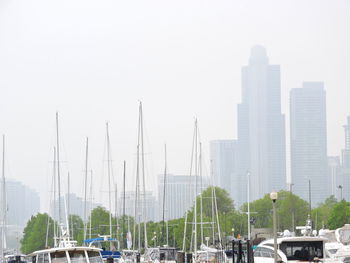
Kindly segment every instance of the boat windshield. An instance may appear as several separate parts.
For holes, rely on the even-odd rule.
[[[69,251],[69,254],[71,263],[87,263],[86,257],[85,256],[85,252],[84,250],[80,251],[74,250],[76,251]]]
[[[176,260],[176,249],[168,249],[160,248],[160,255],[164,254],[164,259],[167,260]]]
[[[95,251],[87,251],[89,259],[89,262],[92,263],[101,263],[103,262],[99,252]]]
[[[68,261],[66,256],[66,252],[64,251],[56,251],[58,252],[53,252],[50,254],[51,258],[51,263],[67,263]]]
[[[91,244],[92,247],[96,247],[102,249],[104,251],[116,251],[118,248],[118,241],[102,241],[98,240],[100,241],[93,241]]]
[[[316,257],[322,259],[323,257],[323,242],[321,241],[299,241],[297,242],[282,242],[280,246],[280,248],[284,253],[287,257],[288,260],[295,260],[310,261],[314,259]]]

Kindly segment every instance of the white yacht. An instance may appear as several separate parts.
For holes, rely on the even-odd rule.
[[[296,227],[296,229],[301,230],[302,236],[296,236],[287,230],[283,231],[283,236],[277,238],[277,261],[286,263],[293,262],[332,262],[329,257],[325,249],[326,238],[317,236],[317,231],[312,229],[312,223],[309,215],[305,226]],[[274,239],[270,239],[260,243],[254,251],[254,263],[274,263]]]
[[[320,237],[304,236],[298,237],[285,237],[277,238],[277,254],[278,262],[303,262],[301,261],[314,262],[324,261],[327,257],[325,251],[325,245],[326,239]],[[257,247],[254,252],[254,263],[274,263],[274,240],[270,239],[262,242]]]
[[[325,248],[328,255],[332,262],[339,262],[350,263],[350,225],[348,224],[347,224],[342,227],[335,230],[321,229],[319,232],[319,236],[324,237],[327,241],[325,244]]]
[[[36,251],[28,255],[28,262],[37,263],[103,263],[101,253],[101,249],[92,247],[80,246],[76,246],[76,241],[72,241],[67,238],[62,237],[58,247],[50,248]]]

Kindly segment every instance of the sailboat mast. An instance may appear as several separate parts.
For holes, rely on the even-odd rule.
[[[4,251],[4,250],[6,246],[6,234],[5,230],[6,226],[6,205],[5,178],[5,135],[3,135],[3,147],[2,166],[2,182],[1,187],[2,185],[1,208],[2,212],[1,217],[2,215],[1,222],[1,245],[0,250],[2,262],[5,262]]]
[[[198,158],[197,160],[198,154],[198,141],[197,143],[198,137],[198,133],[197,118],[195,121],[195,160],[194,158],[195,164],[195,191],[194,200],[195,204],[194,209],[194,256],[196,259],[197,253],[197,199],[196,199],[198,191],[197,192],[197,188],[198,182],[197,183],[198,177]]]
[[[58,224],[60,225],[62,221],[61,212],[61,202],[60,197],[61,197],[60,178],[60,167],[59,148],[59,127],[58,116],[58,112],[56,112],[56,140],[57,158],[57,177],[58,195]]]
[[[126,196],[125,194],[126,178],[126,162],[124,159],[123,168],[123,216],[124,220],[123,224],[125,224],[125,200]]]
[[[126,163],[124,159],[123,166],[123,209],[122,207],[123,211],[123,215],[122,219],[123,217],[123,223],[122,221],[123,227],[122,236],[123,244],[123,248],[126,242],[124,244],[124,238],[126,237],[126,233],[124,233],[124,232],[125,228],[125,186],[126,180],[125,182],[126,177],[125,179],[126,173]],[[127,231],[126,230],[125,232],[127,232],[127,235],[129,231],[129,227]],[[127,247],[126,245],[125,248]]]
[[[57,185],[56,184],[56,162],[57,158],[56,153],[57,155],[56,147],[54,147],[54,151],[53,168],[53,206],[53,217],[54,237],[54,247],[57,247],[57,225],[56,221],[57,219],[56,202],[57,197],[56,194]]]
[[[66,215],[67,219],[67,225],[68,225],[71,232],[71,235],[69,231],[68,232],[69,236],[73,239],[73,229],[69,226],[71,226],[71,221],[69,217],[70,217],[70,175],[68,171],[67,180],[67,211]]]
[[[117,184],[115,184],[115,210],[116,226],[116,236],[118,240],[119,238],[119,233],[118,228],[119,230],[118,213],[117,214],[118,205],[117,203],[118,197]]]
[[[199,158],[199,167],[200,185],[200,214],[201,226],[200,224],[201,230],[201,244],[204,244],[204,238],[203,221],[203,186],[202,169],[202,145],[200,141],[199,145],[200,149]]]
[[[111,192],[111,176],[110,151],[110,145],[109,132],[108,121],[106,124],[107,148],[107,156],[108,182],[108,188],[109,206],[109,227],[110,237],[112,237],[112,211]]]
[[[165,161],[164,173],[163,190],[163,225],[163,237],[165,232],[166,232],[166,245],[168,245],[168,232],[167,223],[165,223],[165,210],[166,198],[166,194],[167,176],[167,148],[165,143],[164,147]]]
[[[87,230],[87,190],[88,172],[88,136],[86,139],[85,160],[85,170],[84,187],[84,240],[86,240]]]
[[[194,155],[194,151],[195,145],[194,147],[195,142],[196,132],[196,125],[194,128],[192,143],[191,158],[189,173],[190,178],[192,178],[193,163]],[[182,251],[185,252],[186,250],[186,236],[187,232],[188,216],[188,211],[186,211],[185,214],[185,218],[183,239],[183,243]],[[191,239],[192,237],[192,231],[191,233]],[[192,239],[190,244],[192,245]],[[185,206],[186,204],[186,199],[185,201]],[[192,181],[191,179],[191,183],[192,185]]]
[[[139,205],[140,199],[139,201],[140,189],[139,170],[139,134],[138,136],[137,155],[136,175],[136,181],[135,200],[135,204],[134,217],[135,221],[134,226],[134,237],[136,237],[136,225],[138,228],[138,251],[140,251],[141,247],[141,241],[140,237],[141,233],[140,228],[141,221],[140,223],[139,213],[138,208],[139,210]],[[136,242],[133,242],[133,249],[134,247],[134,243]],[[140,133],[140,131],[137,132]]]
[[[53,194],[53,203],[51,198],[50,200],[50,205],[54,206],[53,207],[53,221],[54,237],[54,241],[56,238],[56,232],[55,217],[56,213],[55,215],[55,175],[56,167],[55,169],[56,155],[56,151],[54,146],[53,153],[53,166],[52,183],[51,190],[52,190],[51,194]],[[48,215],[46,234],[45,245],[46,249],[48,246],[48,241],[50,225],[50,216]],[[55,240],[54,243],[55,248],[56,246]],[[52,199],[52,196],[51,197]]]
[[[90,240],[92,236],[92,217],[93,201],[92,180],[93,176],[93,172],[91,169],[90,178],[90,212],[89,229],[89,236]]]
[[[140,116],[141,140],[141,153],[142,167],[143,187],[143,211],[144,231],[144,245],[146,249],[148,247],[147,234],[147,230],[146,217],[147,219],[146,213],[147,215],[146,206],[146,195],[145,178],[145,174],[144,155],[144,148],[143,129],[143,117],[142,104],[140,101]]]

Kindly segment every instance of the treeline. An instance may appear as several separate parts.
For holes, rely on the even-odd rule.
[[[203,235],[199,226],[197,230],[198,245],[201,241],[201,236],[206,237],[210,245],[219,240],[217,220],[219,220],[220,232],[223,243],[228,236],[243,236],[247,234],[247,203],[238,209],[234,208],[234,203],[225,189],[208,187],[197,199],[197,222],[203,221]],[[38,214],[29,220],[24,230],[24,234],[21,240],[21,252],[27,253],[47,247],[53,247],[54,227],[58,224],[47,214]],[[309,205],[306,201],[287,191],[280,191],[276,204],[277,210],[278,231],[304,225],[308,215],[310,214]],[[346,223],[350,223],[350,203],[343,200],[339,202],[332,196],[311,210],[311,215],[315,229],[325,228],[334,229],[342,226]],[[268,193],[262,198],[250,203],[251,223],[255,228],[272,228],[272,203]],[[87,223],[87,238],[91,238],[109,234],[109,213],[104,207],[96,207],[92,212]],[[129,226],[132,234],[134,235],[134,227],[139,233],[133,217],[127,216],[116,217],[112,216],[112,235],[120,241],[121,248],[126,248],[126,236]],[[168,229],[168,246],[182,248],[184,238],[185,216],[181,218],[167,221]],[[146,222],[148,246],[157,246],[167,244],[165,222]],[[78,215],[69,215],[70,234],[73,239],[78,241],[78,244],[82,244],[84,236],[84,226],[83,221]],[[188,224],[186,234],[186,249],[189,249],[193,224]],[[140,224],[140,242],[144,245],[144,224]],[[193,207],[187,214],[187,222],[193,222]],[[138,236],[133,236],[133,243],[138,242]],[[215,192],[216,204],[213,200],[213,192]],[[218,214],[213,213],[217,208]]]

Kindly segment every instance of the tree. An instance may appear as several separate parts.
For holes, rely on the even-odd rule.
[[[227,191],[224,189],[217,187],[210,186],[202,192],[201,197],[202,197],[203,208],[203,212],[204,216],[210,216],[212,215],[213,201],[212,203],[213,197],[214,195],[216,198],[217,209],[219,214],[224,213],[228,213],[234,211],[234,206],[233,201],[230,197]],[[199,210],[200,204],[200,196],[198,197],[197,198],[197,207]]]
[[[92,233],[92,235],[97,237],[99,235],[109,235],[110,233],[110,226],[109,228],[110,223],[109,219],[110,215],[109,211],[108,211],[104,208],[100,206],[98,206],[92,210],[91,215],[89,218],[88,226],[90,225],[90,221],[91,221]],[[112,222],[114,221],[112,217]]]
[[[330,217],[331,212],[333,208],[338,202],[336,198],[332,195],[325,200],[324,203],[319,204],[319,206],[313,209],[312,212],[312,218],[314,219],[315,225],[315,229],[319,229],[327,227],[328,220]]]
[[[345,224],[346,224],[350,223],[350,203],[345,201],[346,200],[342,200],[342,201],[334,205],[332,209],[331,210],[330,215],[328,221],[328,227],[331,229],[335,229],[341,227]]]
[[[278,198],[276,202],[277,217],[278,223],[278,228],[281,232],[286,229],[292,229],[293,223],[293,216],[294,218],[294,226],[301,225],[305,225],[305,220],[307,219],[308,209],[308,203],[304,200],[288,191],[280,191],[278,194]],[[250,204],[251,217],[255,218],[255,227],[260,228],[272,228],[272,202],[268,193],[262,198],[257,200],[251,203]],[[243,212],[247,211],[247,204],[244,204],[241,209]]]
[[[71,238],[77,241],[79,243],[77,244],[82,244],[84,236],[84,224],[82,219],[77,215],[69,215],[70,233]]]
[[[20,242],[21,246],[21,251],[26,254],[30,253],[37,250],[44,249],[46,244],[46,235],[48,238],[48,246],[52,248],[54,243],[53,241],[54,235],[53,231],[54,227],[54,222],[52,218],[47,214],[40,214],[40,213],[35,216],[32,216],[30,220],[28,221],[26,226],[24,229],[24,233],[23,237]],[[48,235],[47,234],[47,225],[49,222]]]

